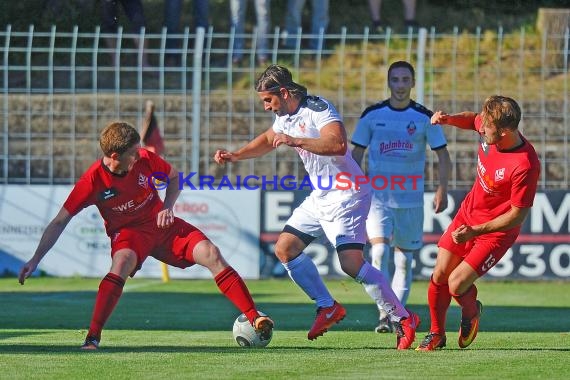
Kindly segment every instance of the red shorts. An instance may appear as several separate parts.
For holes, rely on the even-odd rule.
[[[438,246],[447,250],[457,256],[461,257],[477,272],[480,277],[496,265],[499,261],[512,246],[518,237],[519,229],[503,232],[490,233],[479,236],[463,244],[457,244],[453,242],[451,233],[463,224],[467,224],[460,211],[453,220],[438,242]]]
[[[209,240],[199,229],[179,218],[175,217],[174,224],[166,229],[157,228],[156,221],[135,227],[127,227],[121,229],[112,235],[111,242],[111,255],[113,256],[116,251],[127,248],[134,250],[138,258],[137,271],[149,255],[166,264],[181,268],[185,268],[194,265],[193,250],[198,243],[205,240]]]

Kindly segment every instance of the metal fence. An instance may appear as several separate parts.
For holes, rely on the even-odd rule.
[[[147,34],[143,28],[139,34],[101,34],[98,28],[93,32],[58,32],[54,26],[50,31],[25,30],[15,31],[9,25],[0,35],[3,44],[0,70],[2,137],[0,148],[0,183],[47,184],[73,183],[95,158],[99,156],[98,134],[107,121],[123,119],[140,126],[146,100],[153,100],[165,140],[167,157],[179,170],[215,176],[258,175],[305,175],[295,151],[281,148],[265,157],[220,167],[213,163],[212,156],[216,148],[237,148],[270,126],[272,116],[265,112],[251,84],[264,68],[257,64],[255,32],[238,36],[233,32],[219,33],[212,29],[185,30],[181,35]],[[282,32],[277,28],[269,37],[269,60],[288,66],[299,82],[307,86],[311,94],[321,95],[333,101],[343,116],[349,137],[364,107],[388,97],[386,70],[391,61],[402,59],[410,60],[417,68],[414,97],[431,109],[452,112],[479,109],[486,96],[498,93],[514,97],[523,108],[522,132],[535,144],[542,162],[541,188],[569,188],[569,45],[569,30],[556,34],[492,31],[439,33],[434,29],[409,30],[408,34],[372,33],[366,27],[361,34],[349,34],[344,28],[340,34],[307,35],[299,31],[295,48],[284,49],[281,44]],[[464,189],[472,184],[476,159],[476,135],[446,128],[453,165],[450,189]],[[232,62],[232,48],[235,37],[246,38],[245,59],[239,65]],[[437,162],[434,154],[428,154],[426,185],[433,188]],[[309,38],[318,38],[320,49],[305,49]],[[166,38],[173,38],[179,47],[166,51]],[[145,53],[152,67],[142,65]],[[121,58],[112,62],[112,52]]]

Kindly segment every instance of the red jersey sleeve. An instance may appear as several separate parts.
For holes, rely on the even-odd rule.
[[[91,182],[85,174],[79,180],[73,188],[63,206],[71,215],[75,215],[85,208],[95,203],[93,199],[94,190],[92,180]]]
[[[479,132],[481,128],[483,122],[481,117],[480,114],[477,114],[474,119],[473,124],[472,126],[475,131]]]

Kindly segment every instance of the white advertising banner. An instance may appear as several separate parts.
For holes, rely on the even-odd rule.
[[[228,262],[245,278],[259,278],[260,242],[260,191],[206,190],[193,190],[183,189],[175,207],[175,215],[186,220],[200,229],[217,245]],[[0,250],[5,254],[25,263],[32,256],[47,224],[56,215],[73,187],[65,185],[0,185]],[[80,212],[73,218],[55,245],[43,259],[39,268],[49,275],[58,276],[72,276],[103,277],[110,269],[110,242],[104,230],[102,219],[96,207],[92,206]],[[200,266],[183,269],[168,267],[171,278],[211,278],[210,271]],[[152,258],[148,258],[136,277],[162,277],[160,263]]]

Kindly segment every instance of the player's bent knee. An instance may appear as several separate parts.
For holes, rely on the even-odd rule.
[[[286,263],[294,259],[298,256],[301,251],[297,252],[295,252],[289,247],[285,244],[279,244],[279,241],[275,246],[275,254],[279,261],[283,263]]]
[[[194,261],[198,264],[206,267],[210,269],[221,266],[228,266],[220,251],[218,247],[208,240],[204,240],[196,245],[193,253]]]
[[[452,294],[462,294],[466,292],[473,283],[472,280],[463,276],[452,273],[449,278],[448,281],[449,292]]]
[[[403,269],[407,269],[408,266],[411,266],[413,259],[413,252],[411,251],[396,251],[394,254],[394,264],[396,268]]]
[[[437,269],[437,267],[435,267],[433,272],[432,275],[432,280],[437,284],[443,284],[448,283],[448,275],[443,271]]]
[[[113,254],[111,267],[110,271],[119,275],[124,278],[125,278],[135,270],[137,266],[138,262],[138,258],[136,253],[131,249],[121,249]]]

